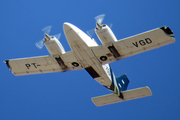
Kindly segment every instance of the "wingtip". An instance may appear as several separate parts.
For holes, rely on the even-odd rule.
[[[10,70],[9,60],[5,60],[4,63],[6,63],[7,66]]]

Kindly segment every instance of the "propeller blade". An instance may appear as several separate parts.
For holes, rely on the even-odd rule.
[[[61,33],[57,34],[53,36],[55,37],[59,40],[61,36]]]
[[[103,22],[105,15],[106,14],[103,14],[96,16],[95,19],[97,23],[101,24]]]
[[[44,28],[43,27],[42,31],[47,34],[49,34],[51,30],[52,26],[48,26]]]
[[[42,30],[45,34],[45,38],[42,40],[39,41],[35,43],[35,45],[38,49],[42,49],[44,45],[44,39],[45,39],[48,40],[50,39],[48,34],[50,33],[52,26],[48,26],[42,29]]]
[[[110,26],[108,27],[111,28],[112,28],[113,24],[111,23],[106,25]]]
[[[44,45],[44,41],[42,40],[38,41],[36,44],[35,42],[35,46],[39,49],[42,49]]]
[[[88,30],[86,33],[92,38],[94,34],[94,29],[90,29],[92,30]]]

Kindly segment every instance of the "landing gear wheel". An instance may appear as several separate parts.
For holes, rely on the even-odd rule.
[[[106,61],[107,59],[107,57],[105,56],[101,56],[100,59],[102,61]]]
[[[71,64],[75,67],[78,67],[80,65],[76,62],[74,62]]]

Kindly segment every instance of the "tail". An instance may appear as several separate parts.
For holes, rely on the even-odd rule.
[[[113,72],[112,71],[112,70],[109,64],[106,64],[102,66],[106,69],[105,70],[107,75],[108,75],[112,82],[109,88],[107,87],[110,91],[111,89],[111,91],[119,96],[122,96],[121,91],[127,90],[128,85],[130,81],[129,80],[127,76],[126,75],[126,74],[120,76],[116,78]]]
[[[112,84],[111,82],[110,88],[107,88],[113,92],[113,94],[110,94],[97,97],[92,98],[92,100],[96,106],[99,106],[106,105],[114,103],[121,102],[134,99],[148,96],[152,95],[152,94],[151,90],[147,87],[137,88],[138,89],[127,90],[128,85],[130,81],[129,80],[127,76],[126,75],[126,74],[120,76],[116,78],[109,65],[110,64],[105,64],[103,67],[105,66],[106,67],[106,71],[107,75],[111,78]]]
[[[96,97],[92,98],[91,99],[96,106],[101,106],[111,104],[125,101],[135,99],[144,97],[151,96],[152,94],[151,90],[147,87],[144,87],[140,88],[130,90],[120,92],[122,93],[124,98],[122,99],[118,96],[115,94],[110,94]]]

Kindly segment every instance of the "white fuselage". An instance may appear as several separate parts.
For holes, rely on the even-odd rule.
[[[107,59],[106,55],[99,57],[95,56],[97,51],[92,50],[93,47],[97,47],[98,45],[95,40],[91,38],[85,33],[81,30],[75,26],[69,23],[64,23],[63,26],[64,32],[71,49],[71,51],[77,60],[77,61],[71,63],[75,70],[77,68],[82,68],[86,70],[95,80],[104,86],[112,91],[114,91],[114,86],[112,90],[113,79],[114,81],[114,74],[113,74],[110,68],[109,64],[103,64],[103,62],[107,60]],[[65,51],[63,47],[59,41],[53,36],[48,36],[47,33],[44,42],[49,52],[55,59],[63,69],[68,69],[67,65],[65,64],[61,55],[65,54]],[[112,41],[117,41],[117,40],[110,28],[106,25],[101,25],[103,26],[99,29],[96,28],[95,31],[102,44],[108,46],[114,42]],[[109,47],[109,54],[110,52],[111,51]],[[113,54],[109,55],[112,56],[112,55]],[[68,58],[71,59],[71,58],[72,57]]]
[[[69,23],[64,23],[63,27],[66,38],[71,48],[79,62],[79,63],[82,67],[86,69],[87,67],[87,70],[90,74],[96,81],[105,86],[109,88],[112,83],[111,78],[107,72],[107,67],[104,67],[107,65],[102,65],[101,61],[96,57],[91,47],[95,46],[99,46],[98,45],[95,40],[90,38],[90,37],[81,30],[75,26]],[[97,74],[94,75],[93,73],[91,74],[92,68]],[[91,68],[90,67],[90,71],[88,71],[90,66]],[[109,80],[104,80],[104,79],[108,79]]]

